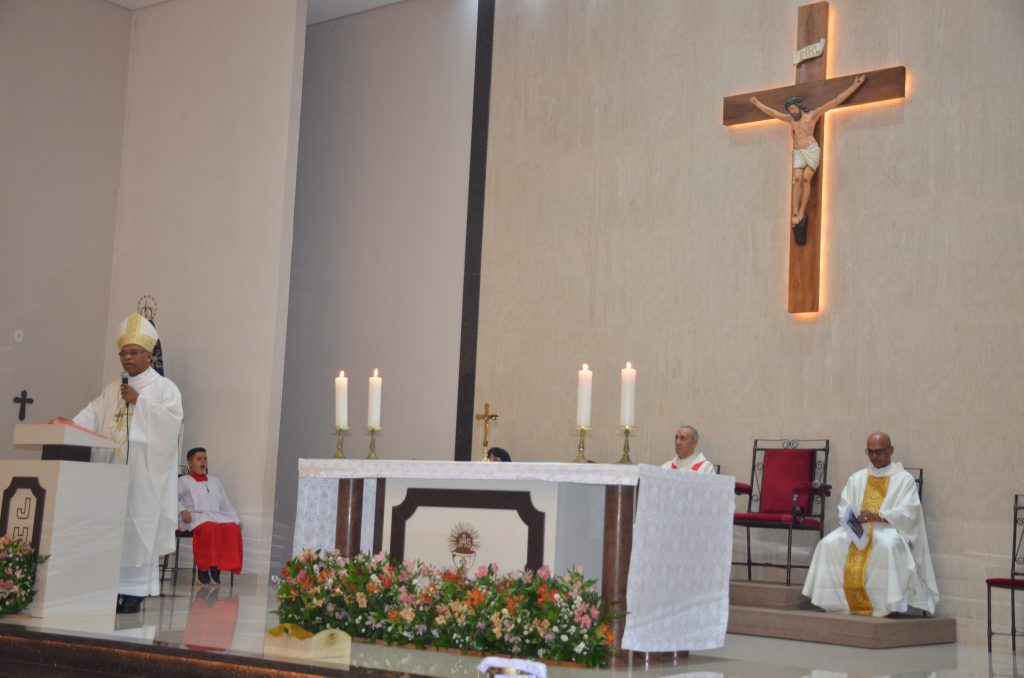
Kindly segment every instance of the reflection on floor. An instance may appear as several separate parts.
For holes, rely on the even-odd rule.
[[[1023,642],[1015,659],[1009,650],[1009,638],[996,639],[999,646],[990,658],[984,646],[960,644],[880,650],[867,650],[802,642],[729,635],[724,648],[691,653],[690,657],[671,663],[644,663],[642,655],[600,672],[553,667],[548,674],[555,677],[598,673],[609,677],[639,673],[652,678],[666,676],[734,676],[766,678],[829,678],[843,676],[1021,676],[1024,669]],[[3,623],[60,634],[109,639],[239,657],[262,657],[264,632],[277,623],[273,588],[265,579],[250,575],[237,577],[234,586],[194,587],[183,572],[173,593],[167,581],[164,596],[147,600],[141,613],[79,619],[34,619],[23,616],[2,618]],[[415,651],[355,643],[351,666],[430,676],[475,676],[479,658],[441,652]],[[324,661],[319,667],[348,668]]]

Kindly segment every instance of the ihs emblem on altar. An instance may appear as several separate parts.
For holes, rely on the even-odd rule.
[[[481,545],[479,533],[472,524],[459,522],[453,527],[448,536],[448,544],[453,563],[456,568],[463,567],[467,569],[473,566],[477,552]]]

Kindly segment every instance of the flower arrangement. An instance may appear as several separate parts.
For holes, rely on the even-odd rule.
[[[19,612],[32,602],[35,594],[35,575],[37,566],[45,562],[49,556],[38,557],[33,549],[21,540],[10,535],[0,536],[0,615]]]
[[[277,579],[278,616],[282,623],[293,623],[313,632],[335,627],[356,637],[398,645],[409,644],[419,648],[446,648],[535,659],[572,662],[589,667],[604,666],[614,649],[614,636],[609,625],[609,615],[591,581],[585,579],[581,565],[556,578],[546,566],[536,571],[527,570],[500,574],[495,564],[481,566],[471,578],[464,569],[442,569],[416,562],[397,563],[385,554],[342,557],[337,552],[306,550],[284,566]]]

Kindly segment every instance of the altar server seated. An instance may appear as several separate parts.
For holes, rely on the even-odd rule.
[[[178,478],[179,529],[193,531],[193,551],[200,584],[220,584],[220,571],[226,570],[237,574],[241,574],[243,554],[241,528],[238,515],[228,499],[221,482],[217,478],[207,474],[208,463],[206,449],[197,446],[186,453],[190,472]]]
[[[922,509],[915,480],[900,463],[891,461],[894,450],[888,434],[877,432],[868,437],[866,451],[870,464],[851,476],[843,490],[839,508],[840,526],[817,544],[802,595],[810,597],[813,604],[828,611],[880,616],[907,611],[910,606],[933,614],[939,598],[930,556]]]
[[[694,451],[699,441],[699,432],[693,427],[688,425],[679,427],[675,434],[675,456],[663,464],[661,468],[712,474],[717,473],[714,466],[702,453]]]

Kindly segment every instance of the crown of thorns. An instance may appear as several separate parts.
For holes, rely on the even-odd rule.
[[[791,105],[795,105],[803,109],[804,103],[800,97],[794,97],[785,101],[784,108],[788,108]]]

